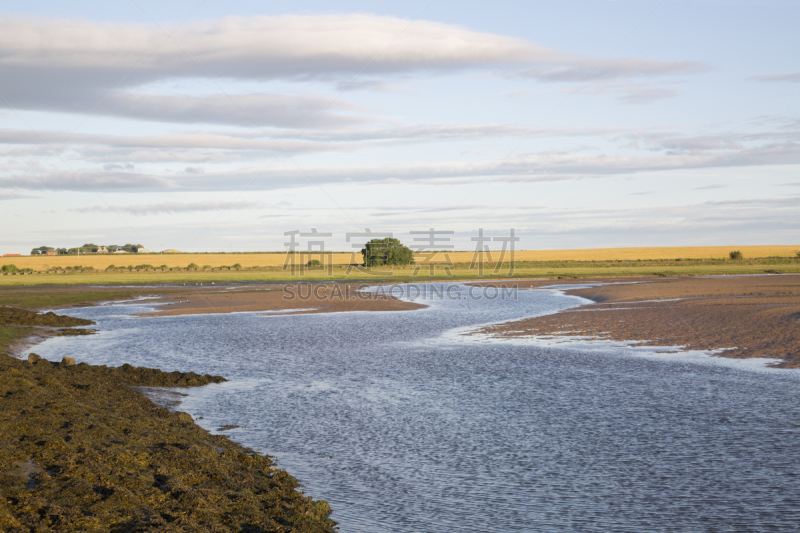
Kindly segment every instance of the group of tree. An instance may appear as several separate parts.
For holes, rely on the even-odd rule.
[[[45,255],[49,252],[56,252],[57,255],[71,255],[89,253],[97,253],[103,247],[92,243],[88,243],[79,247],[71,248],[55,248],[47,246],[42,246],[31,249],[31,255]],[[105,247],[110,254],[121,250],[128,252],[135,253],[144,246],[140,244],[126,244],[122,246],[116,245],[109,245]]]
[[[413,251],[401,243],[398,239],[391,238],[369,240],[361,251],[364,261],[364,266],[368,267],[390,265],[405,265],[414,264]]]

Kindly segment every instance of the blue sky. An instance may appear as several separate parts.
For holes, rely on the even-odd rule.
[[[451,231],[457,249],[470,249],[478,228],[499,236],[514,227],[524,249],[723,244],[796,244],[800,217],[800,45],[795,26],[800,14],[797,2],[676,1],[472,2],[206,2],[40,2],[10,6],[0,19],[0,193],[1,253],[25,253],[34,246],[127,243],[192,251],[283,250],[284,231],[316,229],[332,233],[327,249],[348,249],[344,234],[370,228],[410,242],[409,232],[432,228]]]

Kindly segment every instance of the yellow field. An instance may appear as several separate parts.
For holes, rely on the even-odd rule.
[[[20,268],[30,268],[37,271],[49,270],[54,267],[81,266],[103,270],[110,265],[123,266],[145,264],[156,266],[165,265],[170,268],[184,268],[192,262],[200,267],[207,266],[213,267],[230,266],[237,263],[244,268],[261,267],[276,267],[284,265],[285,253],[218,253],[209,254],[124,254],[0,257],[0,264],[13,264]],[[686,258],[699,259],[714,259],[727,258],[730,251],[740,250],[746,259],[775,256],[794,257],[800,249],[800,245],[782,245],[778,246],[730,246],[684,247],[617,248],[562,250],[527,250],[515,252],[515,261],[573,261],[650,260]],[[330,258],[334,265],[343,265],[361,261],[361,254],[333,253]],[[473,252],[449,252],[450,259],[455,263],[469,263],[473,257]],[[499,253],[495,252],[491,258],[494,262],[499,259]],[[441,256],[435,260],[442,260]]]

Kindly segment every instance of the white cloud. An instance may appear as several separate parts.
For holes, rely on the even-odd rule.
[[[4,191],[0,190],[0,203],[1,203],[7,200],[22,199],[38,199],[42,197],[36,196],[18,192],[14,191]]]
[[[262,206],[260,203],[247,201],[234,201],[230,202],[218,201],[203,201],[186,203],[176,202],[168,202],[157,204],[134,205],[120,206],[96,206],[74,209],[69,210],[82,213],[111,212],[123,212],[135,215],[164,214],[171,214],[191,212],[197,212],[231,210],[255,209]]]
[[[367,75],[480,68],[520,71],[522,76],[548,81],[601,80],[672,76],[704,70],[698,63],[623,59],[602,60],[540,47],[522,39],[474,31],[453,25],[421,20],[413,21],[393,17],[364,14],[333,15],[237,17],[180,26],[172,36],[173,42],[152,25],[13,16],[0,19],[0,91],[17,108],[87,113],[121,83],[121,88],[96,111],[101,114],[180,122],[211,122],[252,126],[251,121],[224,96],[191,97],[131,93],[131,88],[161,80],[211,77],[242,80],[327,79],[340,83],[365,70]],[[313,97],[295,98],[273,95],[236,95],[236,99],[260,125],[297,126],[321,107]],[[327,112],[315,127],[364,119]],[[355,88],[386,88],[380,81],[360,81]],[[402,42],[392,44],[402,32]]]
[[[648,83],[621,81],[623,82],[607,82],[598,84],[567,89],[576,94],[607,95],[612,95],[616,96],[619,103],[632,105],[649,104],[662,99],[671,98],[678,94],[675,89],[658,86]]]
[[[750,79],[752,79],[764,82],[800,82],[800,72],[796,72],[796,73],[755,76]]]
[[[784,142],[739,149],[702,150],[641,155],[636,154],[551,151],[519,154],[500,162],[491,160],[477,162],[447,161],[390,165],[334,166],[289,165],[249,166],[226,172],[207,168],[201,173],[182,172],[163,175],[135,172],[80,170],[80,176],[61,170],[39,170],[19,186],[25,189],[80,190],[136,190],[141,191],[170,190],[198,191],[243,190],[270,190],[338,183],[457,183],[486,181],[525,182],[540,182],[597,178],[646,172],[712,168],[728,168],[791,164],[800,164],[800,143]],[[16,187],[21,180],[18,172],[9,176],[0,176],[0,187]]]

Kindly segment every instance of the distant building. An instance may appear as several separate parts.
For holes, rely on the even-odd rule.
[[[175,249],[167,249],[169,250],[164,250],[163,253],[182,253],[179,250]]]
[[[58,255],[58,252],[56,251],[48,251],[47,250],[46,255],[50,256],[54,255]]]
[[[145,248],[138,248],[137,251],[137,253],[150,253],[150,250]]]
[[[3,254],[3,257],[14,257],[19,256],[22,254]]]
[[[112,253],[117,254],[130,253],[124,250],[118,250]]]
[[[103,246],[99,247],[96,253],[109,253],[107,247]]]

